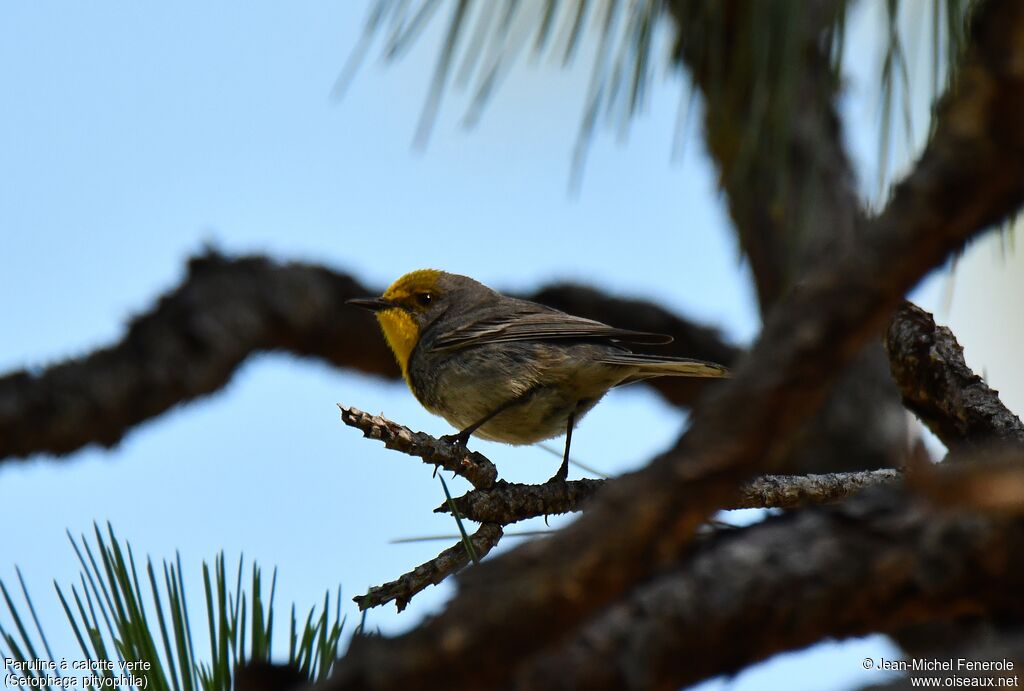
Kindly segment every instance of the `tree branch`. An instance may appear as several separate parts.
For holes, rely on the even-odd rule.
[[[459,571],[469,563],[470,558],[465,544],[461,541],[443,551],[435,558],[417,567],[395,580],[379,586],[371,587],[365,595],[353,598],[361,611],[394,601],[400,613],[414,596],[430,585],[437,585],[449,576]],[[484,523],[470,538],[477,556],[482,559],[497,544],[503,535],[502,526],[492,523]]]
[[[120,342],[88,355],[53,365],[39,372],[17,371],[0,378],[0,458],[29,456],[34,453],[66,454],[92,443],[113,447],[133,427],[177,405],[221,389],[251,354],[264,351],[283,351],[397,379],[399,371],[372,316],[343,304],[350,298],[380,293],[348,276],[319,266],[299,263],[280,264],[263,257],[227,258],[212,252],[190,259],[184,281],[159,299],[151,310],[133,319]],[[577,308],[595,318],[613,323],[630,308],[635,310],[634,328],[669,332],[681,341],[676,348],[694,346],[696,351],[676,353],[728,363],[736,352],[713,331],[689,323],[653,305],[616,299],[586,288],[561,286],[538,294],[543,299]],[[673,377],[657,389],[676,405],[691,405],[702,388]],[[609,306],[607,315],[602,309],[602,300]]]
[[[839,83],[829,61],[830,32],[839,13],[845,11],[844,3],[836,0],[788,1],[761,4],[732,0],[709,3],[698,0],[670,0],[667,6],[678,28],[676,57],[686,65],[703,97],[707,145],[720,171],[720,178],[743,252],[750,262],[763,315],[799,277],[802,269],[833,250],[850,245],[863,218],[853,170],[843,146],[840,123],[834,102]]]
[[[686,66],[702,96],[706,145],[715,163],[744,256],[749,260],[763,316],[797,282],[803,269],[851,245],[865,222],[852,166],[845,150],[835,102],[840,82],[829,57],[836,19],[849,5],[841,0],[784,0],[762,3],[739,0],[672,0],[666,4],[678,28],[676,58]],[[793,472],[817,473],[901,466],[905,461],[909,427],[879,343],[870,343],[862,355],[850,363],[815,418],[809,421],[791,450]]]
[[[812,505],[836,503],[868,489],[894,484],[903,480],[903,472],[895,469],[879,469],[881,470],[799,476],[785,475],[764,475],[744,485],[741,489],[740,499],[735,505],[723,507],[729,509],[766,508],[791,509]]]
[[[893,376],[900,388],[905,405],[912,411],[952,450],[965,446],[976,446],[998,441],[1014,441],[1024,444],[1024,423],[1003,405],[996,391],[992,389],[966,365],[961,347],[949,328],[937,326],[931,314],[906,301],[896,312],[888,328],[885,341]]]
[[[459,515],[474,521],[498,523],[504,526],[530,518],[581,511],[607,482],[603,480],[583,479],[565,482],[535,485],[498,481],[493,488],[482,490],[472,490],[453,500]],[[734,509],[767,508],[791,509],[809,505],[837,502],[868,488],[891,484],[901,480],[903,476],[901,471],[890,469],[802,476],[790,475],[764,475],[744,485],[734,503],[722,506],[724,510]],[[433,510],[438,513],[451,513],[450,506],[446,503]]]
[[[342,422],[363,431],[365,437],[382,440],[387,448],[421,458],[426,462],[451,471],[469,480],[475,489],[437,508],[434,512],[451,513],[453,504],[460,517],[483,524],[471,540],[481,556],[489,552],[501,537],[504,526],[529,518],[579,511],[604,485],[606,481],[586,479],[562,483],[524,484],[496,481],[497,471],[492,462],[482,455],[406,427],[380,416],[375,416],[339,404]],[[736,505],[722,508],[794,508],[805,504],[837,501],[868,487],[892,483],[903,476],[895,469],[869,472],[807,476],[765,476],[745,485]],[[392,582],[371,588],[366,595],[353,598],[361,610],[395,600],[400,612],[416,593],[456,572],[468,563],[465,545],[460,542]]]
[[[990,613],[1024,612],[1019,594],[1024,586],[1024,572],[1017,567],[1024,544],[1024,521],[1002,521],[970,513],[939,510],[901,490],[889,488],[863,494],[842,505],[807,509],[740,530],[720,532],[698,546],[690,558],[675,571],[643,586],[596,617],[568,644],[528,662],[517,679],[519,689],[629,689],[680,688],[720,674],[730,674],[779,652],[798,649],[824,638],[842,638],[875,632],[892,633],[912,624]]]
[[[691,428],[677,446],[640,471],[611,482],[578,520],[550,538],[530,543],[479,565],[460,578],[461,589],[445,610],[408,633],[392,638],[358,639],[338,663],[326,689],[489,688],[506,682],[510,668],[578,627],[586,619],[678,556],[692,539],[696,529],[715,509],[732,501],[739,484],[762,470],[772,470],[788,450],[793,435],[819,406],[835,376],[884,325],[903,293],[971,236],[1017,209],[1024,198],[1024,130],[1012,124],[1024,121],[1024,3],[991,0],[975,12],[974,40],[957,89],[940,106],[934,135],[913,173],[898,186],[884,213],[870,223],[848,248],[819,260],[798,287],[774,309],[754,350],[735,370],[735,376],[711,393],[695,412]]]
[[[91,443],[113,446],[134,426],[177,405],[224,387],[240,364],[253,352],[279,350],[313,356],[366,371],[397,375],[397,368],[384,345],[367,347],[380,341],[373,318],[345,306],[345,300],[366,293],[366,289],[350,277],[307,264],[277,264],[260,257],[229,259],[212,252],[189,260],[186,279],[162,297],[150,311],[132,320],[122,341],[84,357],[65,361],[37,373],[21,371],[0,378],[0,457],[24,457],[34,453],[68,453]]]
[[[422,458],[424,462],[443,468],[465,478],[477,489],[486,489],[494,486],[497,476],[497,470],[491,461],[481,454],[435,438],[423,432],[414,432],[406,427],[380,416],[373,416],[354,408],[349,408],[338,404],[341,414],[341,419],[345,424],[363,430],[364,437],[382,440],[387,448]]]

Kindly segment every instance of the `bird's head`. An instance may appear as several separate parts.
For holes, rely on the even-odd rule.
[[[434,269],[422,269],[405,274],[394,282],[380,297],[351,299],[347,303],[374,311],[386,339],[407,381],[409,359],[424,329],[446,311],[450,303],[455,278],[462,278]]]

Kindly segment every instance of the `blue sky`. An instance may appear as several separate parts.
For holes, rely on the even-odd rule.
[[[128,319],[182,279],[185,259],[208,243],[227,253],[259,253],[326,264],[381,287],[410,269],[430,266],[471,275],[499,289],[524,290],[561,278],[599,284],[621,294],[654,299],[743,343],[758,329],[753,298],[693,116],[684,157],[671,161],[682,79],[670,73],[658,78],[648,113],[635,122],[624,145],[606,132],[595,138],[578,195],[567,194],[570,166],[589,70],[587,59],[562,72],[545,63],[515,69],[472,132],[461,126],[467,99],[456,92],[446,99],[426,151],[410,148],[436,54],[439,22],[397,64],[383,66],[374,51],[339,104],[329,92],[362,28],[365,4],[310,2],[248,4],[244,14],[228,4],[10,3],[0,8],[0,85],[7,105],[0,111],[0,324],[0,370],[40,367],[117,340]],[[435,555],[442,543],[388,544],[390,539],[453,532],[451,521],[429,513],[443,495],[427,467],[367,441],[337,421],[336,401],[377,412],[437,435],[450,432],[443,421],[422,411],[403,386],[284,355],[260,355],[249,359],[224,390],[137,428],[112,452],[89,448],[59,462],[44,457],[0,465],[0,525],[4,526],[0,577],[10,583],[19,564],[55,645],[69,656],[76,650],[49,584],[73,582],[78,571],[63,531],[79,533],[108,520],[139,554],[165,559],[178,550],[191,573],[221,549],[279,568],[279,601],[307,608],[340,583],[347,599]],[[635,467],[675,439],[686,420],[641,386],[613,393],[578,427],[573,446],[580,459],[609,473]],[[715,688],[799,688],[798,676],[818,690],[881,681],[859,671],[860,659],[896,653],[882,638],[871,639],[781,658]],[[549,477],[558,460],[541,450],[475,442],[511,480],[536,481]],[[391,608],[370,613],[369,624],[387,632],[407,629],[451,592],[444,585],[419,595],[401,616]],[[855,123],[872,121],[876,106],[857,85],[874,64],[855,58],[845,110]],[[859,164],[872,161],[875,131],[869,126],[851,137]],[[870,32],[872,16],[861,12],[859,33]],[[935,283],[921,299],[937,303]]]

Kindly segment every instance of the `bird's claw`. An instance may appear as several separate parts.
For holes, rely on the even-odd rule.
[[[468,445],[469,435],[462,433],[458,433],[454,434],[441,436],[440,440],[449,444],[465,449]]]
[[[545,484],[565,484],[567,480],[568,470],[567,466],[559,469],[554,475],[545,482]]]

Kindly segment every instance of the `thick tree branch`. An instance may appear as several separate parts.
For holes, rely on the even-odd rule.
[[[897,311],[888,328],[885,341],[893,376],[900,388],[905,405],[911,410],[952,450],[965,445],[976,446],[998,441],[1014,441],[1024,444],[1024,423],[1003,405],[997,393],[967,366],[963,356],[963,350],[950,330],[936,325],[931,314],[906,301]]]
[[[780,0],[762,3],[739,0],[671,0],[666,4],[678,28],[676,52],[702,95],[706,143],[717,168],[742,251],[750,263],[763,315],[797,282],[802,269],[850,245],[865,222],[852,166],[845,150],[835,100],[840,83],[829,56],[836,19],[849,5],[839,0]],[[791,451],[793,472],[815,473],[901,466],[906,460],[908,425],[879,343],[871,343],[841,376],[814,420],[810,420]]]
[[[279,264],[262,257],[229,258],[212,253],[190,259],[183,283],[163,296],[150,311],[132,320],[122,341],[81,358],[66,361],[37,372],[19,371],[0,377],[0,459],[40,453],[66,454],[91,443],[114,446],[132,427],[177,405],[222,388],[249,355],[263,351],[284,351],[396,379],[400,374],[372,316],[343,304],[348,298],[379,294],[380,290],[363,286],[353,278],[319,266],[297,263]],[[634,329],[668,332],[680,340],[670,352],[729,363],[737,352],[711,330],[688,323],[655,306],[616,299],[586,288],[561,286],[540,293],[538,297],[613,324],[632,308]],[[679,405],[691,405],[702,388],[674,378],[657,388],[668,400]]]
[[[824,638],[842,638],[875,632],[892,633],[912,624],[990,613],[1024,613],[1020,592],[1024,585],[1024,571],[1018,567],[1024,543],[1024,521],[1001,521],[969,513],[940,510],[895,488],[866,493],[842,505],[808,509],[738,531],[721,532],[698,546],[688,560],[675,571],[639,588],[623,601],[600,613],[569,643],[526,664],[518,679],[518,689],[676,689],[719,674],[734,672],[779,652],[801,648]]]
[[[706,141],[720,172],[720,177],[743,251],[751,265],[763,314],[798,279],[802,269],[834,249],[849,246],[863,217],[852,167],[845,151],[834,101],[839,84],[829,57],[830,34],[838,14],[846,9],[838,0],[786,1],[760,4],[731,0],[710,3],[699,0],[669,0],[668,7],[678,29],[676,55],[687,67],[704,100]]]
[[[757,345],[726,383],[711,392],[694,414],[692,427],[677,446],[642,470],[611,483],[576,522],[546,540],[535,541],[483,563],[460,578],[461,590],[443,612],[406,634],[393,638],[358,639],[338,665],[324,689],[487,688],[506,682],[510,668],[578,627],[584,620],[679,555],[704,520],[719,507],[733,501],[739,485],[761,470],[772,470],[787,451],[793,435],[820,405],[835,376],[883,326],[905,291],[971,236],[1017,209],[1024,197],[1024,130],[1014,124],[1024,121],[1024,3],[1002,0],[978,7],[971,48],[956,91],[940,105],[935,134],[911,175],[899,185],[884,213],[870,223],[847,249],[825,256],[773,311]]]
[[[249,354],[274,349],[316,357],[366,371],[397,375],[397,369],[384,344],[374,347],[379,338],[373,318],[343,305],[346,299],[364,294],[368,290],[350,277],[306,264],[277,264],[259,257],[231,259],[212,253],[189,260],[186,279],[176,288],[163,296],[152,310],[132,320],[122,341],[89,355],[54,365],[38,373],[21,371],[0,378],[0,457],[23,457],[35,453],[68,453],[91,443],[114,446],[130,428],[179,404],[222,388]]]
[[[905,406],[916,414],[951,450],[942,472],[926,464],[912,464],[911,483],[915,488],[940,501],[1006,512],[1019,511],[1024,498],[1024,469],[1017,458],[999,463],[1000,450],[989,447],[1000,442],[1010,442],[1019,448],[1024,439],[1024,426],[1001,402],[997,392],[992,389],[966,365],[962,349],[950,329],[936,325],[932,315],[909,303],[904,303],[896,311],[886,331],[885,344],[893,377],[900,389]],[[997,631],[1002,635],[1021,626],[1019,621],[1012,623],[988,619],[984,626],[966,627],[954,624],[923,626],[899,634],[898,640],[910,656],[938,656],[944,650],[963,647],[967,642],[984,640]],[[995,468],[979,474],[974,466],[979,457],[997,456]],[[957,463],[963,457],[970,458],[972,464]]]
[[[498,481],[492,489],[472,490],[452,501],[461,517],[480,522],[492,522],[506,526],[515,522],[535,517],[581,511],[605,484],[605,480],[584,479],[566,482],[535,485]],[[720,508],[725,509],[770,508],[791,509],[809,505],[837,502],[868,488],[895,483],[904,477],[901,471],[890,469],[802,476],[792,475],[765,475],[743,485],[735,502]],[[450,508],[446,502],[435,509],[436,513],[450,513]]]
[[[461,541],[443,551],[435,558],[417,567],[395,580],[379,586],[371,587],[365,595],[353,598],[361,611],[394,601],[399,612],[404,609],[413,596],[431,585],[437,585],[449,576],[459,571],[470,563],[470,558],[465,544]],[[503,535],[502,526],[491,523],[485,523],[470,537],[476,556],[482,559],[499,541]]]

